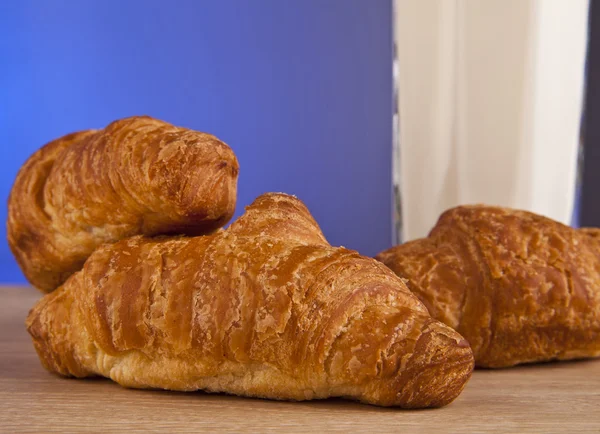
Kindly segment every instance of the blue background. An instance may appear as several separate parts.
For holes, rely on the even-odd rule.
[[[144,113],[179,125],[215,134],[230,145],[238,156],[241,166],[237,215],[261,192],[280,191],[295,194],[305,201],[332,244],[348,246],[370,256],[391,245],[391,203],[392,63],[391,0],[343,0],[131,1],[27,1],[11,0],[0,2],[0,178],[2,202],[0,218],[6,220],[6,199],[20,165],[39,147],[54,138],[76,130],[103,127],[114,119]],[[25,282],[4,240],[0,246],[0,282]]]

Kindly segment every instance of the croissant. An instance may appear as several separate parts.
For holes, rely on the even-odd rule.
[[[267,194],[258,198],[230,228],[203,237],[136,237],[101,247],[88,259],[82,271],[73,275],[62,287],[42,298],[29,314],[27,326],[44,367],[63,376],[85,377],[98,375],[108,377],[125,387],[217,392],[274,399],[299,400],[333,397],[344,397],[382,406],[423,407],[446,405],[458,396],[473,370],[473,355],[467,343],[457,332],[430,317],[423,305],[391,271],[376,261],[346,249],[330,247],[306,207],[296,198],[281,194]]]
[[[149,117],[132,117],[114,122],[102,130],[73,133],[49,143],[33,155],[20,170],[9,199],[7,228],[9,244],[25,275],[32,284],[44,292],[52,291],[82,266],[89,255],[102,243],[115,241],[137,234],[151,235],[184,233],[192,235],[208,233],[222,226],[232,217],[235,208],[238,163],[233,152],[228,146],[211,135],[177,127]]]
[[[529,212],[486,206],[463,206],[445,211],[428,237],[391,248],[375,257],[408,281],[407,285],[425,304],[432,316],[455,329],[470,342],[477,366],[493,368],[507,367],[523,363],[595,357],[600,355],[600,242],[598,229],[577,230]]]

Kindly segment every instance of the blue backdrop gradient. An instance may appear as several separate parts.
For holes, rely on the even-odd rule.
[[[114,119],[144,113],[179,125],[215,134],[233,147],[241,163],[237,216],[261,192],[280,191],[297,195],[307,204],[331,243],[372,255],[391,244],[391,161],[392,61],[391,0],[343,0],[165,1],[119,0],[87,1],[8,1],[0,2],[0,184],[2,198],[7,198],[17,170],[27,157],[47,141],[75,130],[102,127]],[[4,240],[0,250],[0,283],[25,282]],[[6,221],[6,207],[3,199],[0,218]]]

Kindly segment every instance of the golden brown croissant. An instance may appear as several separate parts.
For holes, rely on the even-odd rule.
[[[233,152],[228,146],[211,135],[173,126],[167,123],[147,117],[133,117],[113,122],[103,130],[74,133],[49,143],[33,155],[20,170],[9,199],[8,238],[10,246],[26,276],[33,285],[46,292],[52,291],[82,266],[87,257],[101,244],[137,234],[151,235],[183,233],[193,235],[208,233],[225,224],[232,216],[235,208],[238,162]]]
[[[477,367],[506,367],[522,363],[600,356],[600,251],[598,230],[576,230],[549,219],[528,212],[485,206],[463,206],[445,211],[428,237],[397,246],[378,255],[378,259],[407,281],[408,287],[424,302],[432,316],[454,328],[468,340],[473,349]]]
[[[331,247],[303,203],[288,195],[270,194],[260,196],[230,228],[209,236],[152,239],[136,237],[99,248],[87,261],[82,271],[72,276],[60,289],[44,297],[32,310],[26,323],[44,367],[65,376],[106,376],[126,387],[157,388],[184,391],[202,390],[276,399],[302,400],[340,396],[378,405],[410,407],[442,406],[452,401],[461,392],[473,369],[473,355],[466,341],[454,330],[431,318],[422,304],[391,271],[378,262],[346,249]]]

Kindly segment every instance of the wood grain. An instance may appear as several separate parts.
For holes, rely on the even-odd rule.
[[[127,430],[145,432],[406,432],[425,433],[437,432],[462,433],[468,432],[487,433],[497,432],[516,433],[600,433],[600,360],[536,365],[504,370],[477,370],[461,396],[452,404],[442,409],[413,411],[380,408],[339,400],[297,403],[267,401],[201,393],[175,393],[160,391],[127,390],[106,380],[69,380],[56,377],[46,372],[39,363],[23,324],[28,310],[39,296],[35,290],[11,287],[0,287],[0,432],[121,432]]]

